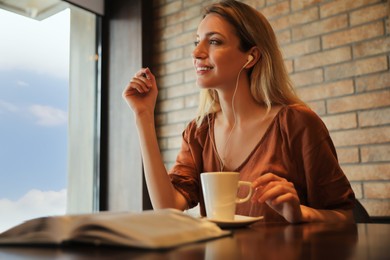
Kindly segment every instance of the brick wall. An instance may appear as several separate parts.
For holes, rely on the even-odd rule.
[[[352,184],[357,197],[366,208],[371,216],[390,216],[390,71],[389,67],[390,45],[390,24],[389,19],[390,1],[372,0],[257,0],[242,1],[250,4],[262,12],[270,21],[275,31],[284,54],[286,65],[299,95],[324,121],[336,146],[341,166]],[[181,132],[189,121],[194,118],[198,100],[198,89],[195,85],[195,75],[192,65],[191,54],[202,7],[214,1],[187,0],[155,0],[156,27],[155,56],[153,70],[157,77],[160,91],[157,107],[157,131],[164,160],[168,169],[173,164],[181,142]]]

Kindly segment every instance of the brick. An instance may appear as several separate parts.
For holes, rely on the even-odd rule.
[[[186,7],[192,6],[195,5],[202,3],[202,0],[187,0],[183,1],[183,6]]]
[[[214,0],[205,0],[201,2],[200,6],[203,8],[210,5],[211,4],[215,2]]]
[[[293,11],[295,11],[306,8],[311,6],[325,1],[326,0],[297,0],[295,1],[291,1],[291,7]]]
[[[182,1],[175,1],[173,2],[163,6],[158,9],[158,17],[165,16],[167,16],[174,13],[178,12],[182,7]]]
[[[154,8],[158,7],[163,6],[161,5],[165,4],[165,0],[157,0],[153,1],[153,7],[156,7]]]
[[[168,16],[167,15],[166,21],[167,25],[170,25],[183,22],[191,19],[197,17],[197,18],[201,18],[202,14],[201,16],[202,9],[198,6],[192,6],[194,7],[185,8],[180,10],[180,11]]]
[[[389,180],[390,178],[390,163],[382,163],[380,164],[363,164],[347,165],[343,165],[341,166],[348,179],[351,181],[372,181]]]
[[[343,80],[341,81],[326,83],[310,87],[298,88],[296,91],[298,95],[302,100],[306,101],[310,101],[322,99],[326,99],[331,97],[344,96],[342,95],[352,94],[354,91],[353,80]]]
[[[312,8],[297,12],[284,16],[274,20],[271,20],[270,22],[274,30],[277,31],[281,30],[301,24],[312,22],[319,19],[318,13],[318,9],[315,7],[313,8]]]
[[[323,70],[321,69],[317,69],[313,70],[307,71],[291,74],[290,76],[295,86],[299,87],[307,85],[310,85],[323,82],[324,81]]]
[[[337,148],[337,152],[338,158],[340,164],[351,163],[358,163],[359,161],[359,151],[357,147],[354,147],[350,148]]]
[[[155,118],[155,122],[156,126],[161,126],[167,123],[167,113],[161,113],[157,114],[156,112]]]
[[[178,137],[173,137],[167,138],[167,149],[180,149],[182,141],[182,136],[176,136]]]
[[[306,102],[307,105],[318,115],[324,115],[326,112],[325,102],[323,101],[314,101],[310,102]]]
[[[160,30],[161,30],[166,27],[166,17],[162,17],[158,18],[155,18],[153,22],[153,25],[155,29],[159,31]]]
[[[259,10],[265,6],[266,6],[266,0],[245,0],[244,2],[249,5],[258,10]],[[272,4],[276,2],[277,1],[273,1],[267,0],[268,5],[269,4]]]
[[[390,124],[390,107],[386,107],[388,108],[380,109],[376,110],[364,111],[358,113],[358,120],[360,127],[376,126]],[[387,98],[390,99],[390,92],[387,92]]]
[[[359,92],[363,92],[386,88],[390,87],[390,74],[388,71],[384,71],[386,72],[366,76],[357,78],[356,81],[356,91]]]
[[[153,44],[154,51],[157,53],[160,53],[166,51],[167,47],[166,49],[166,40],[162,40],[162,39],[158,41]]]
[[[164,161],[165,163],[166,161],[166,168],[169,169],[173,166],[173,164],[175,161],[177,157],[179,151],[178,149],[174,149],[172,150],[166,150],[162,151],[162,157]]]
[[[168,39],[178,35],[182,33],[183,31],[183,24],[176,24],[174,25],[165,27],[161,30],[160,34],[161,39]]]
[[[195,32],[191,32],[193,31],[185,33],[169,39],[167,39],[166,47],[168,50],[171,49],[188,45],[193,45],[194,40],[196,39],[195,34]]]
[[[173,124],[161,126],[156,128],[156,132],[158,137],[168,137],[177,136],[181,134],[185,128],[185,124],[183,123],[176,123],[178,124]]]
[[[184,98],[180,97],[179,98],[164,100],[160,102],[159,103],[157,107],[159,112],[165,112],[177,110],[184,108]]]
[[[182,59],[183,57],[183,48],[176,48],[178,49],[174,49],[167,51],[160,53],[162,54],[156,55],[155,63],[160,64],[168,63],[175,60]]]
[[[249,5],[258,10],[259,10],[265,6],[265,1],[267,0],[246,0],[242,1]],[[269,2],[271,1],[266,1]]]
[[[195,69],[189,69],[191,70],[186,70],[184,73],[184,82],[187,83],[192,83],[196,84],[195,82],[197,78],[196,74],[194,70]]]
[[[289,1],[284,1],[274,5],[268,6],[260,10],[265,17],[270,20],[270,19],[283,15],[288,14],[290,10],[290,5]]]
[[[168,75],[163,76],[158,79],[158,84],[160,88],[163,88],[172,86],[177,85],[181,83],[183,83],[183,73],[178,73],[174,74]]]
[[[280,45],[287,44],[291,42],[291,31],[289,30],[285,30],[281,31],[275,32],[277,40],[279,44]]]
[[[166,75],[165,66],[164,64],[160,64],[158,65],[153,65],[153,68],[151,68],[151,72],[155,75],[157,81],[159,84],[159,81],[161,77]],[[157,54],[156,56],[158,56]]]
[[[385,145],[364,146],[360,148],[361,154],[361,158],[362,162],[389,162],[390,160],[390,145],[388,144],[383,144]]]
[[[326,17],[330,16],[344,12],[355,9],[362,6],[368,5],[372,3],[379,2],[379,0],[344,0],[340,1],[330,1],[329,3],[325,4],[320,7],[320,11],[321,17]]]
[[[295,59],[295,67],[297,71],[310,69],[338,63],[346,61],[351,60],[352,57],[350,47],[344,47],[312,54],[300,57]]]
[[[186,58],[184,59],[177,60],[166,64],[166,71],[168,74],[175,73],[186,70],[187,69],[192,69],[193,67],[192,61],[190,59]]]
[[[335,47],[352,43],[372,38],[382,35],[384,35],[384,25],[382,21],[369,24],[351,28],[329,34],[322,36],[322,40],[323,48],[326,49]]]
[[[362,76],[366,74],[377,72],[384,71],[388,69],[388,64],[386,56],[377,56],[379,57],[368,58],[354,61],[337,65],[333,65],[325,68],[325,80],[334,80],[346,78],[354,76]]]
[[[319,51],[321,47],[320,44],[320,39],[318,38],[312,38],[310,39],[282,46],[282,48],[283,54],[285,58],[290,58],[304,55]]]
[[[363,200],[361,201],[363,206],[364,206],[370,216],[390,216],[390,202],[387,200],[367,199],[369,200]]]
[[[376,39],[374,40],[360,43],[353,46],[353,55],[355,58],[359,58],[368,56],[372,56],[378,54],[384,53],[390,51],[390,36],[385,38]]]
[[[158,95],[158,102],[160,102],[167,99],[166,93],[167,94],[166,88],[159,88]]]
[[[338,15],[340,16],[333,17],[326,19],[306,24],[292,28],[292,40],[300,40],[306,38],[320,35],[336,31],[337,30],[343,29],[348,27],[348,19],[347,15]]]
[[[363,197],[363,192],[362,183],[360,182],[351,182],[351,186],[353,191],[354,191],[355,194],[355,198],[358,199],[362,199]]]
[[[363,184],[364,196],[365,198],[370,199],[390,199],[390,182],[368,182]]]
[[[360,129],[346,130],[334,132],[329,132],[336,147],[352,146],[356,145],[379,144],[387,142],[390,142],[390,126],[385,127],[381,127],[369,128]]]
[[[281,1],[284,1],[282,0],[266,0],[266,4],[267,6],[270,5],[277,3]]]
[[[360,24],[369,22],[375,20],[381,19],[387,16],[388,14],[388,3],[382,3],[375,5],[366,7],[350,13],[350,25],[354,26]]]
[[[184,84],[168,88],[167,89],[167,98],[172,98],[181,97],[189,95],[196,93],[199,93],[199,88],[193,83],[186,83],[188,84]]]
[[[337,113],[349,111],[382,107],[390,105],[390,89],[382,91],[375,92],[371,92],[360,94],[333,99],[327,100],[327,107],[329,113]]]
[[[341,114],[329,116],[326,116],[322,117],[322,119],[330,131],[336,130],[340,130],[356,128],[357,126],[357,121],[356,114],[354,113],[349,113],[345,114]]]
[[[197,108],[192,108],[190,109],[184,109],[170,112],[167,116],[167,120],[168,124],[177,123],[178,123],[182,122],[187,124],[189,122],[195,118]]]
[[[196,17],[189,20],[185,21],[184,22],[183,26],[184,30],[185,31],[196,31],[198,26],[202,19],[201,17]]]
[[[294,69],[293,65],[293,61],[291,60],[284,60],[285,67],[288,74],[289,74],[293,73]]]
[[[167,148],[167,138],[161,138],[158,140],[158,144],[161,151],[164,150],[168,149]]]
[[[195,108],[193,107],[197,108],[199,103],[199,93],[195,93],[197,94],[186,96],[185,99],[185,107],[188,108]],[[195,113],[192,113],[192,115],[195,115]]]

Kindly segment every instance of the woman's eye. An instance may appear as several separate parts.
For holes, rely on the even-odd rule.
[[[211,40],[208,42],[212,45],[218,45],[221,43],[217,40]]]
[[[194,41],[194,45],[195,47],[199,45],[200,42],[198,41]]]

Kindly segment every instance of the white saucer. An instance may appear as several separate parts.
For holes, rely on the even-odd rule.
[[[244,227],[260,220],[263,219],[263,216],[257,217],[252,217],[240,215],[235,215],[234,218],[234,220],[226,220],[210,219],[206,218],[207,220],[215,223],[222,228],[223,228]]]

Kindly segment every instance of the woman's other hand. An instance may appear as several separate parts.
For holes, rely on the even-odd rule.
[[[278,176],[272,173],[268,173],[261,176],[254,181],[252,185],[255,191],[254,195],[252,197],[252,202],[265,203],[285,218],[288,222],[293,223],[297,223],[302,222],[302,214],[299,197],[294,187],[293,183],[289,182],[285,179]]]
[[[122,96],[126,101],[129,106],[133,111],[136,115],[140,115],[146,112],[153,114],[154,112],[158,91],[154,75],[150,72],[149,68],[142,68],[137,72],[125,88],[122,94]]]

